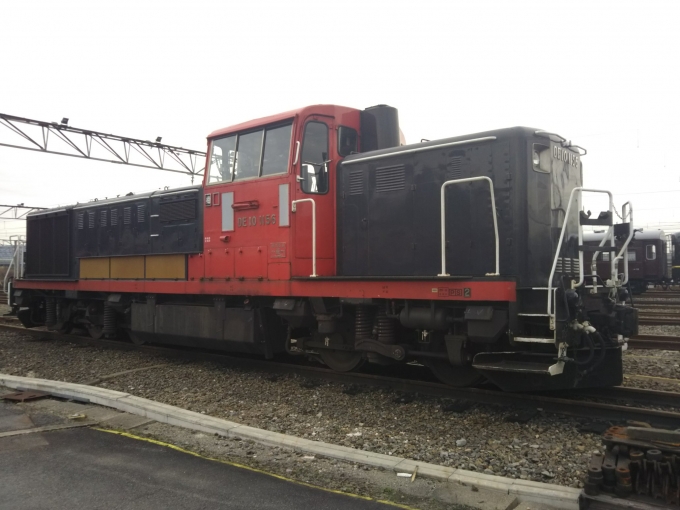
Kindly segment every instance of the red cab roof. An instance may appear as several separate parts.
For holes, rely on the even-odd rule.
[[[358,114],[359,110],[347,107],[335,105],[325,105],[312,105],[266,117],[252,120],[214,131],[207,137],[211,139],[237,132],[245,131],[262,126],[272,124],[299,117],[305,117],[314,114],[330,116],[338,119],[345,115],[354,113]]]

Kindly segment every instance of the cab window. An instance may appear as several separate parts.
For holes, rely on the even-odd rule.
[[[234,181],[287,173],[289,166],[292,124],[281,125],[240,134],[235,134],[213,140],[211,144],[208,184]]]
[[[236,155],[236,160],[234,176],[234,180],[239,180],[258,177],[262,150],[263,130],[249,133],[239,136]]]
[[[319,122],[312,121],[307,123],[305,127],[302,146],[301,161],[301,188],[304,193],[324,194],[328,192],[328,156],[329,152],[328,145],[328,128],[326,124]]]
[[[358,152],[358,135],[356,130],[345,126],[340,126],[338,130],[338,152],[341,157],[349,156],[350,154]]]
[[[230,154],[233,159],[236,147],[237,136],[233,135],[228,137],[217,139],[212,142],[211,151],[208,183],[231,182],[232,178],[233,161],[229,163]]]
[[[264,152],[261,175],[263,176],[287,173],[291,140],[292,124],[265,130]]]
[[[646,245],[646,259],[649,260],[655,260],[656,258],[656,246],[652,244],[648,245]]]

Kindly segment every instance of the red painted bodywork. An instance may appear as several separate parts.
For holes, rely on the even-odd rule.
[[[208,154],[212,139],[290,120],[293,121],[288,173],[233,182],[208,184],[208,171],[205,176],[202,205],[204,209],[204,253],[188,256],[188,277],[186,281],[112,280],[52,281],[16,281],[16,287],[30,289],[181,294],[292,296],[480,301],[515,301],[515,281],[465,281],[443,278],[384,280],[332,278],[337,274],[336,191],[335,167],[341,158],[337,151],[337,126],[348,126],[360,132],[360,110],[332,105],[316,105],[240,124],[211,133],[208,138]],[[297,142],[301,143],[306,122],[312,120],[324,122],[329,126],[329,191],[325,194],[304,194],[296,178],[300,174],[301,156],[294,166]],[[309,203],[298,204],[297,213],[290,212],[290,201],[311,197],[316,201],[317,241],[317,279],[308,277],[312,274],[312,209]],[[260,216],[279,215],[279,187],[282,183],[289,186],[289,226],[260,222]],[[234,192],[234,231],[222,231],[222,193]],[[207,207],[205,197],[209,193],[211,205]]]

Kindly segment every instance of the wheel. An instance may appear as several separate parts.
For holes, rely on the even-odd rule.
[[[141,337],[133,332],[128,330],[126,333],[128,338],[129,338],[134,345],[140,346],[145,344],[146,340],[141,338]]]
[[[103,332],[103,328],[104,327],[91,324],[87,326],[87,330],[91,338],[98,340],[102,338],[104,334]]]
[[[363,364],[364,360],[362,353],[347,351],[324,349],[319,350],[319,355],[324,363],[333,370],[339,372],[348,372],[357,369]]]
[[[447,385],[458,387],[465,387],[475,385],[482,382],[484,378],[477,370],[470,366],[457,366],[451,365],[447,360],[433,359],[426,359],[423,362],[432,372],[438,380]]]
[[[73,327],[72,323],[68,321],[64,321],[66,322],[59,323],[55,326],[54,331],[58,332],[60,334],[68,334],[72,331]]]

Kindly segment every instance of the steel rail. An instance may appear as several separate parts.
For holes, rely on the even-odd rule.
[[[484,388],[457,388],[438,383],[361,373],[340,373],[324,368],[307,366],[200,351],[142,345],[110,340],[99,340],[73,335],[64,335],[46,330],[32,329],[6,324],[0,324],[0,329],[39,337],[55,339],[97,347],[144,352],[168,357],[210,362],[238,368],[245,368],[285,374],[293,374],[345,384],[354,384],[386,388],[396,391],[446,398],[470,400],[478,403],[515,408],[530,408],[563,415],[613,421],[620,423],[630,420],[646,422],[653,426],[674,429],[680,427],[680,413],[587,401],[541,394],[508,393]]]
[[[638,308],[639,316],[648,318],[661,317],[671,317],[676,316],[676,318],[680,318],[678,315],[678,311],[680,311],[680,309],[668,311],[650,310],[642,309]]]
[[[600,398],[612,400],[619,400],[629,402],[638,402],[647,405],[680,408],[680,394],[671,392],[645,389],[617,386],[619,387],[592,388],[573,391],[570,395],[587,397],[592,398]]]
[[[666,326],[675,325],[680,325],[680,318],[668,318],[650,317],[646,317],[641,314],[638,318],[638,324],[641,325],[651,326],[652,325]]]
[[[628,347],[635,349],[656,349],[663,350],[680,351],[680,337],[667,335],[639,335],[628,340]]]

